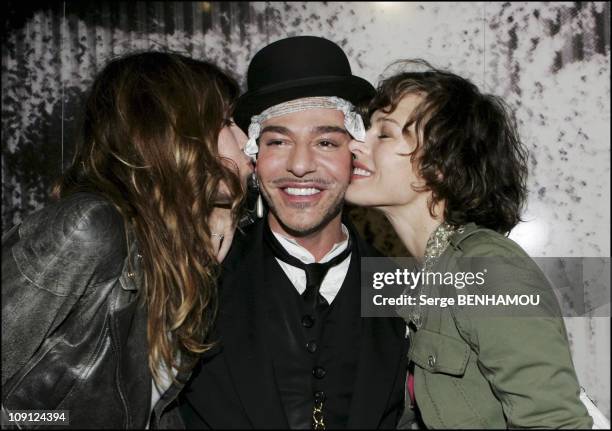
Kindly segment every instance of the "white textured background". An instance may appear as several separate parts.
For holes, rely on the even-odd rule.
[[[9,7],[15,9],[2,48],[2,140],[3,230],[46,201],[50,182],[69,163],[73,147],[71,140],[80,101],[96,70],[110,57],[139,49],[170,49],[215,61],[242,79],[252,54],[265,45],[285,36],[312,35],[324,36],[340,44],[348,54],[354,72],[375,83],[386,65],[397,59],[420,57],[471,79],[484,90],[504,97],[516,113],[522,136],[532,154],[529,181],[530,196],[525,219],[510,235],[533,256],[610,257],[610,10],[607,2],[505,3],[472,2],[462,3],[377,2],[286,3],[146,2],[65,2],[23,13],[19,4],[12,1]],[[566,318],[579,380],[609,418],[610,414],[610,317],[584,318]],[[383,249],[398,250],[392,231],[378,225],[378,219],[369,215],[361,220],[366,233]],[[609,317],[609,303],[603,305]]]

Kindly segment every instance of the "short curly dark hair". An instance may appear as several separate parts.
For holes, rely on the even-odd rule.
[[[512,112],[501,98],[488,94],[482,94],[476,86],[468,80],[449,72],[436,69],[422,59],[397,61],[393,66],[418,66],[419,72],[402,72],[383,80],[379,85],[377,94],[370,103],[368,110],[369,117],[378,109],[386,113],[393,112],[404,96],[411,94],[419,94],[422,100],[405,123],[404,130],[415,124],[417,140],[417,147],[410,157],[418,162],[420,176],[425,180],[425,189],[433,191],[429,209],[434,217],[433,206],[441,200],[445,200],[444,220],[455,227],[472,222],[506,235],[521,220],[520,215],[527,196],[526,182],[528,153],[520,139]]]

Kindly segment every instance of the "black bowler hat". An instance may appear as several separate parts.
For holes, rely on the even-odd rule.
[[[349,62],[343,50],[334,42],[320,37],[310,36],[298,36],[280,40],[268,45],[257,52],[251,61],[247,74],[247,92],[238,99],[234,113],[234,121],[246,133],[252,116],[257,115],[269,107],[298,98],[321,96],[336,96],[356,104],[375,95],[375,89],[369,82],[362,78],[352,75]]]

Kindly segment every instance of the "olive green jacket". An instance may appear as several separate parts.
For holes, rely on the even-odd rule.
[[[399,311],[405,321],[419,324],[417,331],[411,324],[409,359],[414,362],[414,388],[416,401],[423,423],[430,428],[592,428],[592,420],[579,399],[579,386],[572,361],[565,328],[557,301],[547,280],[533,260],[513,241],[491,230],[469,224],[452,235],[448,246],[431,270],[440,272],[475,271],[491,265],[482,286],[467,286],[459,290],[445,286],[423,287],[420,293],[433,297],[452,297],[461,294],[512,294],[541,295],[538,306],[518,308],[524,311],[523,316],[495,315],[491,308],[460,306],[423,306],[416,317],[409,306]],[[400,425],[407,423],[413,413],[407,396],[406,411]]]

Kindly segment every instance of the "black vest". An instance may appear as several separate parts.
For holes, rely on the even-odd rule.
[[[276,382],[289,425],[293,429],[310,429],[312,425],[312,415],[315,397],[324,397],[323,414],[325,424],[328,429],[346,428],[359,355],[361,326],[360,311],[360,288],[359,253],[354,240],[350,265],[342,286],[323,317],[317,321],[305,311],[303,299],[292,284],[268,247],[264,246],[265,276],[269,282],[265,301],[270,305],[265,326],[271,342],[268,347],[273,359],[273,366]]]

